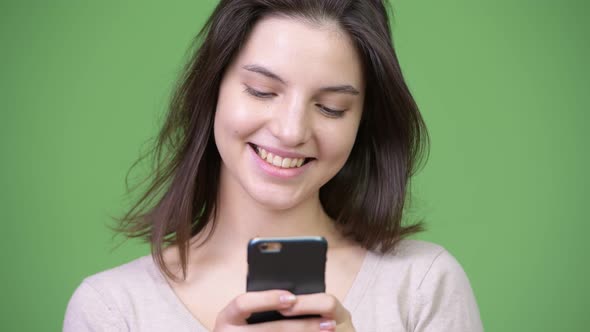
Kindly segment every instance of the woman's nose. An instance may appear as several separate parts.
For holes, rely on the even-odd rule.
[[[303,101],[295,100],[274,110],[273,119],[271,129],[272,134],[285,146],[297,146],[306,142],[311,137],[311,128],[309,108]]]

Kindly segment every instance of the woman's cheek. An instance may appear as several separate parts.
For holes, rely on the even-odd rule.
[[[232,98],[230,103],[224,102],[221,109],[217,109],[222,113],[218,115],[222,121],[224,129],[238,137],[243,137],[252,133],[262,126],[264,122],[264,118],[259,109],[260,105],[244,99],[245,98],[236,98]]]

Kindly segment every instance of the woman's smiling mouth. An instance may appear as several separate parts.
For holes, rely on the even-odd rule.
[[[255,151],[259,157],[267,163],[274,166],[286,169],[293,168],[298,168],[305,164],[314,158],[296,157],[292,157],[282,156],[276,153],[270,152],[263,148],[251,143],[249,144]]]

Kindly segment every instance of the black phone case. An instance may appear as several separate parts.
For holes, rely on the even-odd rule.
[[[325,269],[327,246],[326,240],[321,237],[306,237],[304,238],[279,238],[255,239],[251,240],[248,246],[248,265],[247,292],[277,289],[287,290],[297,295],[325,292]],[[253,313],[246,321],[251,324],[286,319],[317,317],[310,315],[306,316],[286,317],[275,311]],[[269,242],[277,242],[281,244],[281,249],[277,252],[264,252],[260,249],[260,245]]]

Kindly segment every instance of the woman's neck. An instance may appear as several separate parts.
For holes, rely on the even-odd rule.
[[[292,207],[280,210],[270,209],[257,202],[234,183],[229,185],[222,180],[216,206],[216,214],[210,217],[216,226],[211,227],[212,223],[193,239],[192,251],[198,256],[204,255],[231,258],[236,252],[241,257],[245,252],[248,241],[255,237],[323,236],[327,239],[329,246],[333,248],[347,245],[351,242],[343,238],[333,222],[325,212],[319,199],[319,193]]]

